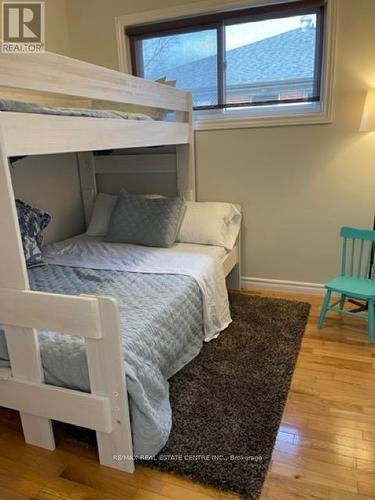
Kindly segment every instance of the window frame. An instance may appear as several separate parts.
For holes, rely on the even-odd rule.
[[[132,45],[127,33],[136,34],[136,30],[141,29],[144,33],[144,27],[149,26],[149,38],[166,31],[170,31],[170,26],[176,26],[179,34],[183,28],[187,32],[196,31],[198,22],[202,29],[207,29],[221,22],[221,18],[232,16],[234,25],[236,19],[240,23],[244,22],[244,11],[250,11],[252,20],[257,16],[269,19],[271,11],[273,19],[292,15],[291,5],[296,6],[294,12],[300,13],[310,5],[317,4],[316,0],[306,1],[307,0],[283,1],[266,0],[260,3],[253,0],[235,0],[227,1],[207,0],[189,5],[157,10],[141,14],[122,16],[116,19],[116,28],[119,56],[120,71],[132,72],[131,63]],[[237,107],[227,106],[218,113],[217,107],[211,110],[194,110],[194,128],[198,130],[257,127],[262,126],[294,125],[324,123],[331,123],[333,118],[332,113],[333,73],[336,18],[336,0],[325,0],[324,26],[320,26],[322,36],[317,36],[317,40],[322,44],[321,72],[319,76],[320,96],[319,106],[313,105],[309,101],[307,106],[295,106],[295,103],[283,103],[281,107],[278,101],[278,106],[265,106]],[[155,24],[161,29],[155,31]],[[196,22],[194,29],[191,21]],[[137,27],[142,24],[142,28]]]

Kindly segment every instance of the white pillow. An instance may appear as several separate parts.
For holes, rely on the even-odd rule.
[[[112,211],[117,200],[117,196],[101,193],[99,193],[96,198],[90,223],[86,232],[87,236],[104,236],[107,234],[109,222],[111,215]]]
[[[228,250],[232,250],[236,242],[239,233],[241,222],[241,211],[234,205],[229,203],[209,202],[185,202],[186,206],[186,212],[181,227],[179,237],[179,241],[192,243],[213,245],[223,247]]]

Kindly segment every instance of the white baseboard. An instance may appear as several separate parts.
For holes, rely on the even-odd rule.
[[[314,283],[308,283],[295,281],[279,280],[262,278],[246,277],[242,276],[241,279],[241,287],[246,290],[278,291],[314,295],[324,295],[324,284]]]

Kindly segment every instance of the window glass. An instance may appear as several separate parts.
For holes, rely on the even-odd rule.
[[[130,27],[127,31],[131,45],[132,61],[135,74],[153,80],[164,77],[168,80],[175,80],[177,88],[192,92],[194,109],[201,110],[269,106],[281,104],[321,103],[321,71],[323,51],[324,0],[300,0],[299,2],[283,3],[249,8],[238,11],[219,12],[196,17],[162,22],[152,25]]]
[[[254,22],[250,22],[226,26],[225,31],[226,48],[225,57],[226,65],[225,82],[226,102],[230,104],[270,102],[284,100],[308,99],[314,97],[315,50],[316,44],[316,15],[298,16]]]
[[[218,101],[217,90],[217,37],[216,30],[206,30],[190,33],[150,38],[142,40],[142,77],[153,80],[164,77],[168,80],[175,80],[177,88],[190,90],[193,95],[193,106],[209,106],[216,105]]]

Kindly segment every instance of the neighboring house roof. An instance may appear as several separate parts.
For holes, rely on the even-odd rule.
[[[311,28],[299,28],[272,37],[233,49],[227,52],[227,66],[226,71],[227,85],[231,86],[251,83],[312,78],[314,70],[315,44],[315,30]],[[176,67],[166,72],[167,79],[177,80],[177,85],[191,90],[196,89],[211,88],[216,85],[216,56],[211,56]]]

